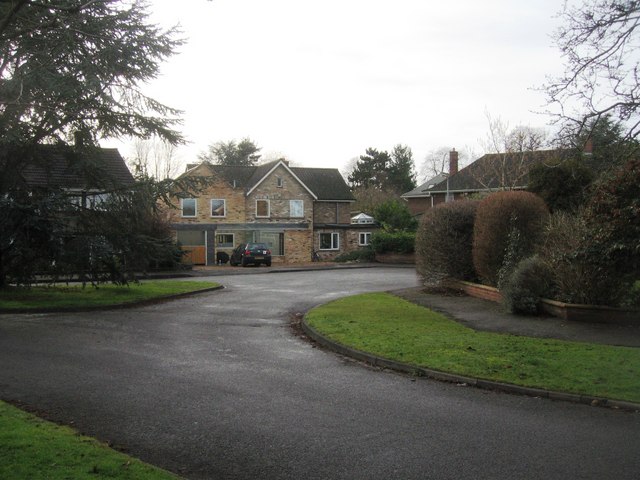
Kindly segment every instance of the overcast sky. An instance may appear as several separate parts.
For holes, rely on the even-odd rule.
[[[342,168],[351,159],[365,153],[367,146],[390,151],[398,142],[411,147],[418,168],[428,152],[443,146],[473,150],[479,155],[488,130],[486,112],[513,125],[547,126],[549,118],[534,112],[543,111],[544,95],[534,89],[544,83],[546,75],[560,72],[562,58],[549,37],[558,26],[557,14],[564,2],[560,0],[460,0],[445,2],[418,0],[325,0],[319,3],[296,0],[188,0],[152,0],[151,9],[153,21],[167,27],[179,22],[188,43],[162,67],[161,77],[144,90],[154,98],[184,111],[182,131],[190,144],[178,150],[182,162],[192,162],[210,143],[250,137],[266,156],[282,155],[302,166]],[[133,154],[126,144],[120,147],[125,157]]]

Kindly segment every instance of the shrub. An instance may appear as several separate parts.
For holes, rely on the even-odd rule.
[[[437,284],[447,277],[465,280],[471,280],[475,278],[475,274],[472,258],[472,247],[474,222],[478,201],[467,200],[441,204],[426,212],[423,216],[416,237],[416,268],[424,283]]]
[[[534,314],[539,313],[540,299],[545,296],[548,296],[551,292],[553,283],[552,278],[552,273],[548,265],[539,256],[535,255],[519,262],[509,277],[505,282],[501,292],[503,296],[503,303],[505,307],[509,312],[521,314]]]
[[[570,303],[600,303],[598,299],[602,290],[603,277],[597,269],[590,265],[587,257],[578,253],[590,239],[587,226],[582,215],[558,212],[551,216],[544,229],[542,241],[539,249],[540,253],[552,270],[556,290],[555,299]]]
[[[370,244],[375,253],[413,253],[414,251],[416,234],[412,232],[395,232],[379,231],[372,234]]]
[[[366,248],[357,250],[345,253],[338,256],[333,260],[338,263],[353,262],[369,262],[375,260],[375,252],[370,248]]]
[[[566,302],[616,306],[629,306],[637,303],[632,285],[640,278],[640,161],[631,161],[616,171],[600,180],[595,186],[585,208],[573,215],[555,214],[545,232],[542,254],[553,269],[558,289],[558,299]]]
[[[474,227],[473,246],[472,253],[475,270],[480,277],[491,285],[497,285],[499,278],[499,273],[503,264],[513,230],[517,228],[520,242],[517,247],[519,252],[514,264],[522,258],[531,254],[549,214],[548,210],[542,199],[536,195],[529,192],[519,191],[503,191],[492,194],[481,201],[477,209]]]
[[[574,211],[585,203],[589,186],[593,180],[595,173],[580,160],[573,159],[553,165],[542,163],[532,166],[529,172],[529,179],[528,190],[540,196],[552,211]]]
[[[380,223],[386,231],[394,232],[399,231],[410,231],[415,232],[417,227],[417,220],[411,215],[406,202],[395,199],[391,199],[380,204],[374,209],[373,215],[378,223]]]
[[[585,221],[593,238],[592,252],[584,252],[593,258],[600,267],[607,269],[622,282],[630,286],[640,277],[640,160],[632,160],[604,179],[596,185],[584,211]]]

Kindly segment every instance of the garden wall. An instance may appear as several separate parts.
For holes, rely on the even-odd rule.
[[[413,253],[408,254],[394,253],[375,253],[375,261],[379,263],[392,264],[415,264],[415,254]]]
[[[573,321],[602,323],[623,324],[640,323],[640,311],[634,310],[628,310],[603,306],[575,304],[570,304],[548,299],[542,299],[541,303],[543,311],[549,314],[566,320]],[[462,291],[470,296],[500,303],[502,300],[502,295],[496,288],[470,282],[455,280],[450,280],[445,283],[447,287]]]

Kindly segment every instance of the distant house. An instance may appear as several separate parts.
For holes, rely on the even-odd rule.
[[[450,162],[449,174],[441,174],[429,180],[410,192],[404,193],[401,197],[407,201],[410,212],[417,216],[441,203],[467,198],[480,194],[486,194],[500,190],[521,190],[527,187],[530,167],[538,163],[559,158],[559,156],[566,155],[566,151],[556,150],[547,150],[490,154],[486,154],[464,168],[458,170],[458,153],[455,149],[450,152]]]
[[[59,189],[74,197],[77,203],[87,206],[91,206],[102,201],[112,191],[132,186],[134,179],[125,162],[117,149],[109,148],[95,148],[88,153],[80,154],[66,145],[40,145],[35,147],[24,167],[16,171],[19,177],[14,184],[30,190]]]
[[[176,198],[176,207],[166,213],[180,247],[187,252],[187,260],[194,264],[209,265],[215,264],[216,252],[230,253],[235,246],[246,241],[264,242],[269,245],[274,263],[298,263],[311,261],[314,251],[323,259],[333,259],[339,254],[362,248],[367,237],[359,234],[366,234],[371,225],[352,225],[349,208],[355,200],[338,169],[290,167],[283,159],[257,166],[222,166],[206,162],[189,166],[183,176],[207,177],[211,182],[194,198]]]

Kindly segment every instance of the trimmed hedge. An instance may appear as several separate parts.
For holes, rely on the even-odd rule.
[[[415,242],[416,234],[413,232],[394,232],[380,231],[372,234],[370,244],[371,248],[377,253],[413,253],[415,248]]]
[[[473,280],[476,276],[473,264],[472,253],[474,223],[476,212],[479,202],[474,199],[440,204],[426,212],[423,216],[416,237],[416,265],[418,273],[422,278],[424,283],[437,284],[447,277],[465,280]]]
[[[492,286],[497,286],[507,251],[514,252],[509,259],[512,270],[520,260],[530,255],[537,241],[541,235],[542,229],[549,215],[549,211],[541,198],[533,193],[522,191],[501,191],[490,195],[481,201],[477,209],[475,221],[473,243],[473,261],[476,272],[484,280]],[[503,270],[502,276],[506,278],[510,272]],[[519,244],[513,244],[515,238]]]

